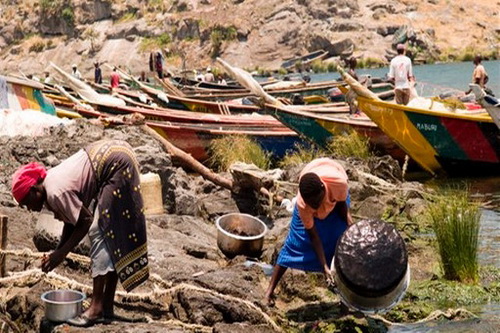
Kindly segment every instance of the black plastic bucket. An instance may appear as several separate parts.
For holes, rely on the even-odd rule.
[[[368,313],[385,312],[394,306],[402,299],[410,281],[410,272],[407,251],[403,239],[392,225],[380,220],[362,220],[348,228],[340,238],[337,244],[334,258],[330,267],[335,276],[336,290],[344,304],[353,309]]]

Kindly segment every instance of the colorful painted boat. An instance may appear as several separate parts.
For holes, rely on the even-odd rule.
[[[411,157],[423,168],[432,174],[444,172],[451,174],[484,174],[489,173],[500,174],[500,131],[487,113],[479,114],[470,114],[441,111],[431,111],[409,107],[362,97],[357,97],[359,108],[368,116]]]
[[[246,136],[253,140],[261,146],[264,151],[271,153],[273,158],[279,159],[285,156],[286,152],[294,149],[296,145],[304,143],[297,133],[286,128],[261,128],[257,127],[249,128],[241,128],[238,126],[230,125],[218,126],[160,122],[148,121],[147,124],[177,147],[190,154],[197,160],[203,161],[209,158],[209,148],[212,141],[218,139],[229,136],[239,135]]]
[[[368,138],[375,151],[378,151],[383,154],[389,154],[399,161],[403,162],[406,154],[383,132],[369,119],[365,117],[356,117],[345,114],[317,114],[310,112],[299,110],[294,110],[287,107],[281,107],[270,105],[265,109],[272,110],[272,115],[288,127],[321,147],[327,147],[330,142],[335,139],[335,136],[355,130],[358,134]]]
[[[327,96],[330,89],[337,87],[339,83],[335,81],[326,81],[324,82],[310,83],[300,86],[268,90],[264,90],[272,96],[290,98],[297,94],[303,96],[312,96],[316,95],[323,96]],[[207,100],[226,100],[240,98],[251,95],[251,91],[244,89],[233,90],[235,91],[199,90],[184,91],[189,97]]]
[[[179,148],[190,154],[199,161],[207,160],[209,153],[209,147],[212,141],[230,135],[243,135],[247,136],[256,142],[266,151],[272,154],[273,158],[282,158],[288,150],[293,150],[298,143],[303,143],[302,139],[294,132],[272,117],[264,115],[225,115],[207,114],[173,110],[169,113],[131,107],[107,107],[103,108],[106,112],[75,107],[83,117],[94,118],[108,116],[112,114],[127,114],[140,113],[146,117],[146,124],[155,130]],[[92,107],[99,109],[97,104]],[[66,103],[66,108],[72,104]],[[160,119],[165,121],[154,120]]]
[[[12,77],[0,76],[0,109],[22,110],[26,110],[28,109],[41,111],[48,114],[56,115],[56,109],[53,103],[42,95],[43,85],[34,81],[28,80],[24,80]]]
[[[226,115],[207,113],[203,113],[148,106],[150,105],[130,106],[113,106],[91,103],[92,107],[99,112],[111,115],[127,115],[137,113],[143,115],[146,120],[172,122],[197,123],[223,125],[236,125],[240,127],[250,127],[254,126],[286,129],[283,124],[270,115],[256,114],[246,114]],[[65,108],[70,110],[74,108],[74,103],[63,96],[51,95],[49,96],[58,107]],[[92,114],[87,115],[92,117]]]

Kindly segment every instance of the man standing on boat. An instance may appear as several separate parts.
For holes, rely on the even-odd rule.
[[[94,82],[97,84],[102,84],[102,71],[100,67],[100,65],[98,61],[95,61],[94,64],[95,67],[94,72]]]
[[[72,71],[71,75],[75,78],[81,80],[82,78],[80,71],[77,69],[77,65],[75,64],[73,64],[72,67]]]
[[[412,68],[412,63],[410,59],[406,55],[406,48],[404,44],[397,44],[397,51],[398,55],[391,60],[389,73],[388,74],[389,80],[394,81],[395,89],[395,100],[397,104],[408,105],[410,98],[410,80],[414,80]]]
[[[117,67],[114,67],[112,72],[111,75],[110,81],[111,89],[113,90],[119,87],[120,83],[120,76],[117,71]]]

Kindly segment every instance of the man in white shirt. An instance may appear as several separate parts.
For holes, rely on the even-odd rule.
[[[77,66],[78,65],[74,64],[72,66],[72,71],[71,75],[75,78],[79,79],[80,81],[81,77],[82,79],[81,74],[77,68]]]
[[[211,73],[211,69],[209,66],[206,71],[206,75],[205,73],[203,81],[208,82],[214,82],[215,80],[215,78],[212,72]]]
[[[405,55],[406,49],[404,44],[397,44],[397,51],[398,55],[391,60],[388,76],[390,80],[394,81],[395,87],[395,100],[397,104],[407,105],[410,99],[410,80],[414,79],[411,60]]]

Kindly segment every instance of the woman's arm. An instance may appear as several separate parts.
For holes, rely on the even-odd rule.
[[[60,241],[56,248],[56,250],[61,248],[67,241],[73,232],[75,227],[75,226],[69,223],[64,223],[64,225]]]
[[[49,255],[46,260],[42,261],[42,270],[45,272],[49,272],[55,268],[63,261],[70,251],[74,249],[84,237],[88,232],[93,221],[93,217],[90,211],[86,207],[82,207],[78,220],[73,230],[64,244]]]

